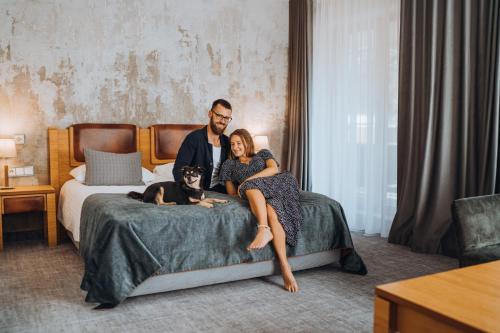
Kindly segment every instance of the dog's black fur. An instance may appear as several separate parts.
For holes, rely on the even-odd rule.
[[[182,180],[179,182],[171,182],[173,181],[155,183],[148,186],[143,194],[133,191],[128,193],[128,197],[133,199],[142,201],[148,203],[154,203],[158,205],[172,205],[176,204],[181,205],[194,204],[198,204],[211,209],[213,202],[227,202],[223,200],[211,198],[212,199],[206,199],[201,184],[203,184],[203,168],[198,166],[190,167],[191,166],[186,166],[181,169],[183,174]]]
[[[182,205],[196,203],[189,200],[189,198],[195,199],[201,202],[203,194],[203,190],[199,190],[193,189],[180,182],[166,181],[168,182],[161,182],[152,184],[147,187],[143,194],[133,191],[128,193],[127,197],[149,203],[156,203],[155,200],[157,195],[163,187],[163,201],[166,203],[175,202],[175,204]]]

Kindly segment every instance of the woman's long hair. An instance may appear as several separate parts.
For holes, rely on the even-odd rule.
[[[253,140],[249,132],[245,129],[236,129],[230,134],[229,139],[230,141],[232,137],[236,135],[240,137],[245,148],[245,153],[246,157],[251,157],[255,155],[255,150]],[[238,157],[235,157],[231,149],[230,148],[229,154],[229,158],[231,159],[235,159]]]

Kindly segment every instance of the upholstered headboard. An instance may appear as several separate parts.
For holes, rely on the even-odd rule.
[[[166,124],[151,125],[151,152],[152,162],[155,164],[160,164],[169,162],[175,160],[178,151],[185,137],[191,132],[196,129],[202,128],[204,125],[167,124]]]
[[[89,148],[100,151],[119,153],[128,153],[137,152],[139,148],[138,129],[135,125],[127,124],[94,124],[86,123],[84,124],[78,124],[74,125],[69,128],[70,154],[70,166],[77,166],[85,162],[84,149]]]

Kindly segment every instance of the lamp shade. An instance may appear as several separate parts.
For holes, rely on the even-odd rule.
[[[259,151],[263,149],[269,149],[269,141],[267,136],[255,136],[254,139],[254,143],[256,151]]]
[[[16,148],[14,139],[0,139],[0,158],[12,158],[16,157]]]

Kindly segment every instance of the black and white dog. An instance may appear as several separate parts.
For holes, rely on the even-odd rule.
[[[128,193],[127,197],[148,203],[154,203],[158,205],[179,205],[196,204],[208,208],[212,208],[214,203],[226,203],[227,200],[212,198],[206,198],[203,190],[201,186],[202,182],[203,168],[198,166],[190,167],[191,166],[186,166],[181,169],[183,174],[183,179],[179,182],[175,182],[171,181],[155,183],[148,186],[143,194],[133,191]]]

